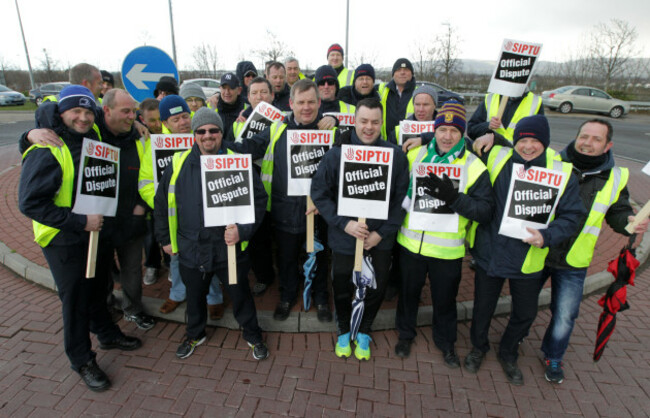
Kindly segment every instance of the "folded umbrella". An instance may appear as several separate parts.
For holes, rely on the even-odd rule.
[[[363,256],[363,262],[361,271],[353,271],[352,280],[356,288],[352,302],[352,310],[350,322],[350,340],[355,340],[357,336],[363,315],[365,305],[364,301],[368,287],[375,289],[377,288],[376,278],[372,264],[372,258],[369,254]]]
[[[609,263],[607,270],[614,275],[615,279],[613,283],[608,288],[606,293],[597,303],[604,308],[600,316],[598,325],[597,334],[593,359],[596,363],[601,357],[606,345],[614,330],[616,323],[616,313],[630,308],[627,302],[627,284],[634,286],[635,271],[638,267],[640,263],[635,257],[635,250],[631,248],[636,236],[632,235],[628,244],[621,251],[618,257]]]
[[[316,275],[317,265],[317,259],[316,254],[324,249],[324,247],[318,240],[314,239],[314,251],[310,252],[306,261],[303,265],[303,269],[305,278],[303,296],[303,304],[305,312],[310,310],[311,305],[311,289],[313,281]]]

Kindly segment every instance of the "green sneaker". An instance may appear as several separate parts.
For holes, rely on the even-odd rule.
[[[350,332],[340,335],[337,342],[335,349],[335,353],[337,357],[345,358],[350,357],[352,352],[350,342]]]
[[[366,361],[370,360],[370,351],[369,344],[372,340],[370,336],[362,333],[358,333],[355,342],[356,346],[355,351],[355,357],[359,360],[366,360]]]

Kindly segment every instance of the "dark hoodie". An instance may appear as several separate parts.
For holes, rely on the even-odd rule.
[[[395,81],[391,80],[385,87],[389,90],[386,101],[384,111],[386,115],[386,132],[394,131],[394,127],[399,124],[400,121],[406,118],[406,111],[416,86],[415,77],[413,77],[410,81],[406,83],[405,87],[400,97]]]
[[[223,122],[224,127],[223,138],[227,137],[228,134],[231,129],[233,124],[238,117],[240,113],[246,106],[243,93],[238,96],[236,101],[233,104],[229,104],[220,99],[217,104],[218,113],[221,118]]]
[[[244,75],[250,71],[254,71],[257,76],[258,72],[255,66],[252,62],[248,61],[242,61],[237,64],[236,69],[236,75],[239,80],[242,90],[241,95],[246,103],[249,104],[247,99],[248,93],[248,89],[244,82]]]
[[[602,159],[598,161],[599,157],[590,157],[575,154],[575,141],[567,146],[561,153],[563,160],[574,164],[574,171],[578,176],[580,197],[585,207],[590,210],[597,194],[604,186],[608,180],[612,169],[616,165],[611,150],[604,154]],[[631,235],[625,230],[628,216],[634,215],[629,200],[629,193],[626,186],[621,192],[617,201],[610,206],[604,220],[617,232],[627,236]],[[578,237],[590,213],[586,212],[579,217],[579,227],[572,236],[558,245],[551,248],[546,261],[546,266],[562,269],[575,269],[566,262],[566,256]]]

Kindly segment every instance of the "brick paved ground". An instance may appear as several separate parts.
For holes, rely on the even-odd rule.
[[[647,319],[650,314],[650,269],[645,269],[628,295],[632,309],[619,315],[616,329],[601,361],[595,365],[591,360],[598,316],[597,295],[585,299],[566,360],[566,381],[555,387],[544,380],[538,347],[548,319],[548,311],[541,311],[529,337],[521,346],[520,364],[525,378],[525,386],[516,387],[508,385],[492,350],[477,376],[446,368],[431,341],[429,329],[420,329],[411,359],[403,360],[395,357],[392,350],[397,338],[396,331],[375,332],[371,361],[361,363],[355,359],[341,360],[333,355],[334,334],[328,333],[298,334],[271,333],[266,336],[272,355],[262,363],[253,360],[239,332],[210,328],[207,342],[185,361],[177,360],[173,354],[183,335],[182,326],[164,321],[146,333],[136,329],[133,324],[120,322],[121,329],[144,340],[144,347],[134,352],[98,351],[98,361],[114,382],[110,391],[98,394],[88,391],[75,373],[70,370],[62,348],[62,327],[59,301],[52,292],[38,288],[0,266],[0,416],[195,416],[256,416],[279,415],[304,416],[436,416],[440,415],[507,416],[553,416],[572,415],[621,417],[646,416],[650,410],[650,326]],[[459,329],[458,352],[463,356],[467,353],[469,324],[461,323]],[[508,318],[501,317],[492,321],[491,338],[495,343]]]

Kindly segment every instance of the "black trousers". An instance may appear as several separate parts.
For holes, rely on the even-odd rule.
[[[263,220],[259,227],[249,242],[248,250],[251,258],[251,266],[257,282],[270,285],[274,282],[275,276],[275,272],[273,267],[272,244],[272,239],[271,216],[269,212],[265,212]]]
[[[420,296],[428,274],[430,283],[431,297],[433,305],[433,319],[432,323],[434,344],[443,352],[453,349],[457,338],[457,320],[456,299],[461,278],[462,264],[462,258],[451,260],[417,256],[400,246],[401,250],[400,255],[402,276],[401,283],[401,289],[396,314],[396,326],[398,330],[400,339],[410,340],[416,338],[416,327]]]
[[[145,255],[144,266],[146,267],[158,269],[161,267],[161,250],[158,243],[155,238],[154,229],[154,220],[152,215],[146,219],[147,231],[144,237],[144,247]]]
[[[337,323],[340,335],[350,332],[350,322],[352,310],[352,302],[356,288],[352,281],[352,277],[354,266],[354,255],[348,255],[332,252],[332,280]],[[372,324],[377,314],[383,300],[388,280],[391,261],[391,250],[378,250],[374,247],[370,252],[377,282],[377,289],[368,288],[366,293],[363,316],[358,331],[367,335],[371,332]]]
[[[62,305],[64,340],[64,348],[71,364],[72,369],[76,371],[82,366],[95,357],[92,347],[90,336],[90,332],[96,333],[100,342],[107,343],[122,335],[118,326],[113,323],[107,308],[107,288],[112,258],[112,248],[100,245],[98,252],[95,277],[90,279],[85,278],[87,252],[87,244],[71,246],[49,246],[42,249],[53,276]]]
[[[294,234],[283,231],[276,228],[275,232],[275,236],[277,247],[277,262],[279,273],[281,289],[281,302],[287,302],[292,304],[296,301],[298,294],[299,284],[304,281],[304,275],[301,274],[300,265],[306,257],[305,247],[306,233]],[[316,254],[316,274],[312,282],[313,301],[315,305],[326,304],[330,301],[327,286],[328,256],[328,250],[326,248]]]
[[[228,285],[228,271],[225,267],[212,272],[203,272],[197,269],[187,267],[180,262],[179,266],[181,278],[186,287],[187,317],[186,335],[193,339],[198,339],[204,336],[207,319],[207,305],[206,298],[209,291],[210,282],[215,274],[219,277],[223,286],[229,294],[232,301],[233,315],[243,330],[243,336],[246,341],[252,344],[262,342],[262,331],[258,323],[255,305],[250,289],[248,280],[249,262],[237,262],[237,285]]]
[[[518,357],[518,345],[528,334],[531,326],[537,315],[539,292],[544,280],[540,278],[530,279],[508,279],[512,301],[512,309],[508,323],[500,342],[498,355],[506,361],[515,361]],[[486,272],[477,265],[475,272],[475,286],[473,315],[470,333],[473,346],[485,353],[490,350],[488,335],[491,321],[504,283],[506,278],[488,276]]]

